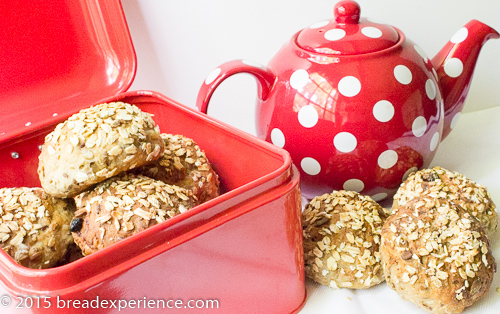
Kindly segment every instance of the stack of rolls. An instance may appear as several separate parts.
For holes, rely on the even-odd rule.
[[[19,264],[32,268],[46,268],[59,265],[69,255],[73,256],[75,243],[84,256],[98,251],[147,228],[186,211],[219,195],[219,178],[205,154],[192,139],[179,135],[161,133],[151,114],[144,112],[134,105],[122,102],[113,102],[96,105],[82,110],[58,125],[45,139],[39,158],[38,173],[42,188],[0,188],[0,225],[1,247]]]

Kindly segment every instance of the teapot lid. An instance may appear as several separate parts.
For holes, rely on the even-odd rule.
[[[374,52],[388,48],[396,44],[399,39],[399,35],[393,26],[371,22],[364,18],[360,18],[360,9],[359,4],[354,1],[339,1],[334,8],[334,19],[326,20],[314,24],[302,30],[299,34],[296,41],[297,45],[303,49],[311,52],[332,55],[356,55],[366,53]]]

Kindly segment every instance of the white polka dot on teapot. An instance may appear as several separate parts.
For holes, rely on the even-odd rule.
[[[424,116],[419,116],[413,121],[412,126],[412,132],[415,137],[422,137],[427,129],[427,122]]]
[[[430,151],[435,151],[440,141],[440,134],[439,132],[435,132],[432,137],[431,140],[430,145],[429,147]]]
[[[453,78],[455,78],[461,75],[463,71],[463,64],[461,60],[457,58],[449,58],[444,64],[444,70],[447,75]]]
[[[398,153],[393,150],[386,150],[379,155],[377,162],[378,166],[383,169],[387,169],[391,168],[397,163],[398,159]]]
[[[290,86],[295,89],[300,89],[302,88],[308,83],[309,79],[309,75],[307,71],[303,69],[298,69],[300,70],[297,70],[291,75],[290,80]]]
[[[313,105],[309,105],[301,108],[298,113],[298,118],[299,122],[302,126],[306,128],[310,128],[315,126],[319,119],[318,113],[317,112]]]
[[[216,68],[210,72],[207,76],[205,80],[205,84],[208,85],[214,82],[220,74],[221,74],[222,70],[221,68]]]
[[[395,112],[394,106],[389,101],[385,100],[380,100],[374,105],[373,110],[373,116],[380,122],[386,122],[390,121],[393,117]]]
[[[271,142],[275,145],[281,148],[283,148],[285,145],[285,137],[283,133],[280,129],[276,128],[274,128],[271,133]]]
[[[466,40],[468,36],[468,29],[465,27],[463,27],[457,31],[451,38],[450,41],[455,44],[460,43]]]
[[[354,178],[355,179],[350,179],[344,182],[343,187],[344,190],[348,190],[357,192],[361,192],[364,188],[364,182],[361,180]]]
[[[425,87],[426,95],[430,98],[428,99],[434,100],[436,96],[436,87],[434,82],[430,79],[429,78],[426,82]]]
[[[317,160],[311,157],[307,157],[303,158],[300,165],[301,165],[302,170],[306,173],[310,175],[317,175],[321,170],[321,166]]]
[[[412,74],[410,70],[407,66],[403,65],[397,65],[394,69],[394,76],[398,82],[404,85],[407,85],[411,83],[412,79]]]
[[[360,80],[353,76],[346,76],[341,79],[338,84],[338,89],[339,93],[346,97],[353,97],[357,95],[361,90],[362,86]]]
[[[340,132],[334,137],[333,142],[335,148],[341,152],[346,153],[351,152],[355,149],[357,145],[357,141],[356,137],[352,134],[348,132]]]
[[[366,26],[368,27],[364,27],[361,29],[361,33],[367,37],[374,38],[380,38],[382,35],[383,34],[381,30],[375,27],[374,27]]]
[[[345,30],[341,29],[332,29],[325,32],[324,37],[326,40],[331,41],[336,41],[341,39],[345,37],[346,33]]]

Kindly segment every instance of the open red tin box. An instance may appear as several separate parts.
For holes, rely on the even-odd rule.
[[[299,175],[285,151],[176,102],[158,93],[147,91],[126,92],[135,75],[136,58],[120,2],[116,0],[41,1],[0,2],[0,37],[1,41],[0,78],[0,187],[40,186],[37,171],[39,148],[45,137],[56,125],[81,109],[101,102],[122,101],[134,104],[143,110],[152,113],[162,132],[181,134],[193,138],[205,152],[220,177],[221,195],[184,213],[95,253],[62,266],[44,270],[35,270],[20,266],[0,249],[0,312],[5,313],[40,312],[51,313],[151,311],[155,312],[193,310],[233,313],[287,313],[299,311],[305,299],[300,204]]]

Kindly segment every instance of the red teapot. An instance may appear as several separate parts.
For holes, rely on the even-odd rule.
[[[287,44],[280,49],[265,68],[240,59],[220,65],[208,75],[200,90],[197,101],[198,109],[206,114],[210,98],[219,84],[234,73],[249,73],[258,80],[258,95],[256,121],[257,136],[287,150],[301,173],[301,193],[307,198],[340,189],[351,190],[372,196],[377,202],[393,195],[408,174],[429,165],[440,143],[451,131],[460,116],[480,49],[488,39],[500,37],[494,29],[474,19],[459,30],[434,58],[430,58],[397,28],[360,18],[360,7],[355,1],[341,1],[334,6],[334,18],[316,23],[296,33]]]

